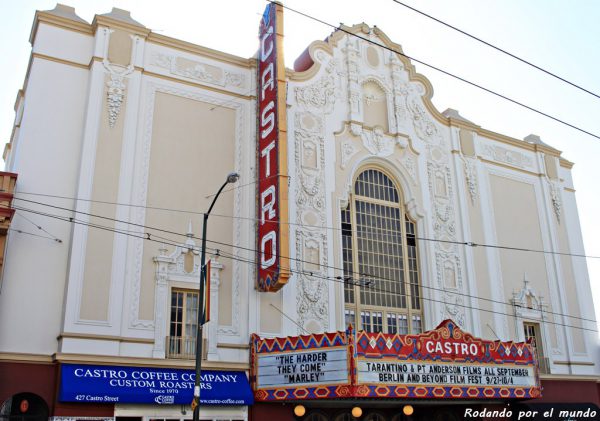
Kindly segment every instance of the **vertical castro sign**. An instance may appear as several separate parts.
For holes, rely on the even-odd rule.
[[[283,9],[280,4],[270,3],[266,8],[260,24],[257,84],[258,90],[258,142],[257,157],[258,179],[258,233],[257,237],[258,263],[258,287],[259,291],[274,292],[286,284],[290,275],[289,254],[288,193],[287,158],[286,86],[282,47],[283,33]]]

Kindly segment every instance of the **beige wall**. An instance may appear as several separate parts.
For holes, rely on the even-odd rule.
[[[80,312],[80,318],[87,320],[95,320],[108,321],[109,301],[113,255],[113,245],[115,233],[105,230],[89,227],[86,248],[85,267]],[[92,201],[117,202],[120,173],[123,129],[123,118],[118,118],[113,128],[109,127],[108,120],[108,113],[105,98],[102,110],[102,114],[97,143],[92,193]],[[90,213],[103,216],[109,219],[90,217],[90,223],[106,226],[110,229],[115,229],[115,222],[111,220],[116,217],[114,205],[91,202]],[[122,105],[122,109],[126,108],[126,97]],[[107,75],[105,82],[110,81]]]
[[[579,300],[577,296],[577,292],[576,281],[572,263],[571,256],[564,255],[560,257],[562,273],[559,276],[559,281],[563,284],[566,295],[568,310],[566,313],[572,317],[565,318],[564,324],[574,327],[570,330],[572,337],[574,353],[582,353],[586,352],[585,341],[584,339],[581,320],[577,318],[581,316],[581,310]],[[557,231],[558,233],[559,251],[562,253],[570,253],[568,235],[564,220],[558,227]]]
[[[471,248],[473,255],[475,278],[477,289],[477,296],[484,299],[478,302],[477,307],[482,309],[491,310],[479,312],[482,337],[490,339],[496,339],[496,334],[491,330],[489,326],[494,326],[494,316],[492,312],[494,310],[494,306],[492,302],[487,300],[492,300],[492,292],[490,282],[489,265],[488,263],[486,249],[482,247]],[[468,201],[469,205],[467,209],[468,213],[472,241],[481,244],[486,244],[483,225],[483,216],[479,205],[479,201],[472,202]]]
[[[205,197],[215,194],[225,180],[228,173],[234,170],[235,128],[235,110],[169,94],[156,93],[148,183],[147,206],[191,211],[200,213],[207,211],[213,197]],[[154,308],[155,265],[152,258],[158,255],[160,244],[146,241],[144,245],[139,319],[154,319]],[[202,215],[196,214],[147,209],[145,225],[185,234],[191,219],[195,235],[202,237]],[[211,213],[208,224],[207,239],[229,244],[233,242],[233,219],[217,216],[233,214],[233,193],[223,191]],[[231,325],[231,289],[232,260],[220,258],[225,267],[221,273],[221,284],[219,290],[219,324]],[[232,254],[232,247],[207,241],[208,252],[215,248]],[[184,243],[185,237],[162,233],[174,243]],[[168,246],[170,254],[174,247]]]
[[[277,309],[285,313],[286,310],[282,308],[283,298],[282,300],[283,288],[281,290],[275,293],[262,293],[259,295],[260,299],[260,332],[265,333],[280,334],[282,331],[282,315]]]
[[[490,181],[494,218],[498,245],[527,249],[540,250],[544,249],[540,224],[540,214],[536,197],[534,185],[497,175],[490,175]],[[538,295],[543,297],[549,311],[553,311],[549,301],[548,277],[545,256],[541,253],[517,251],[500,249],[499,252],[505,300],[510,300],[514,292],[522,289],[524,276],[530,281],[530,286]],[[557,342],[554,328],[550,328],[553,348],[557,346]],[[514,310],[507,304],[505,312],[514,315]],[[509,326],[514,326],[513,319],[509,317]],[[516,332],[512,332],[513,337],[518,337]]]
[[[124,66],[128,66],[131,60],[132,42],[131,34],[121,30],[116,29],[111,33],[108,54],[108,60],[112,63],[118,64]]]

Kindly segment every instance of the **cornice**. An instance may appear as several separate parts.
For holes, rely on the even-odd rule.
[[[249,344],[240,344],[222,343],[218,343],[217,346],[218,348],[231,349],[247,350],[251,348]]]
[[[465,120],[456,119],[451,117],[446,117],[447,121],[447,125],[450,127],[456,127],[460,129],[471,130],[475,132],[479,132],[481,130],[481,126],[477,125],[474,123],[465,121]]]
[[[564,168],[568,169],[572,169],[574,165],[574,163],[564,158],[560,157],[559,160],[559,165]]]
[[[302,82],[311,79],[319,72],[320,64],[315,59],[315,53],[317,49],[325,50],[328,54],[333,55],[333,50],[344,37],[353,34],[362,37],[372,32],[381,40],[383,46],[396,52],[396,57],[402,62],[411,82],[419,82],[424,86],[425,92],[422,97],[424,105],[432,116],[440,123],[447,127],[457,127],[472,130],[481,136],[519,148],[535,152],[542,152],[559,158],[562,152],[545,145],[533,144],[488,130],[482,128],[477,124],[445,116],[434,106],[431,100],[434,92],[431,82],[423,75],[417,72],[411,61],[404,53],[401,46],[393,42],[382,30],[377,27],[370,28],[367,24],[362,23],[349,27],[343,25],[332,33],[325,41],[314,41],[307,48],[303,54],[308,53],[313,63],[311,67],[301,72],[296,72],[292,70],[287,70],[288,80]]]
[[[96,15],[93,21],[91,26],[93,33],[97,32],[98,27],[102,26],[106,27],[119,29],[130,33],[135,35],[139,35],[143,37],[147,37],[151,32],[151,30],[142,26],[137,25],[130,23],[104,15]]]
[[[119,356],[94,355],[82,354],[57,353],[52,356],[52,360],[57,362],[64,363],[90,364],[99,365],[119,365],[145,367],[158,367],[188,369],[195,367],[195,361],[191,359],[189,360],[167,359],[142,358]],[[245,371],[249,369],[249,363],[241,363],[203,360],[202,363],[203,368],[209,369]]]
[[[563,365],[576,365],[591,366],[595,366],[595,364],[594,362],[584,361],[579,362],[575,361],[554,361],[554,364]]]
[[[38,53],[32,53],[31,56],[33,58],[41,59],[58,63],[75,67],[81,68],[87,70],[89,70],[91,66],[91,61],[90,64],[85,64],[59,58],[45,55]]]
[[[87,35],[93,35],[94,33],[90,24],[77,21],[45,11],[36,11],[32,28],[29,40],[31,45],[34,46],[35,40],[40,21],[41,22],[64,29]]]
[[[3,160],[6,162],[11,149],[12,149],[12,144],[11,146],[12,141],[12,137],[10,143],[6,143],[3,152]]]
[[[53,358],[48,355],[37,354],[17,353],[0,353],[0,361],[10,362],[27,363],[36,363],[53,364]]]
[[[545,174],[538,173],[520,168],[511,166],[503,163],[487,159],[479,155],[476,157],[478,158],[480,162],[508,169],[512,171],[523,173],[531,176],[538,177],[543,177],[544,175]]]
[[[231,96],[242,99],[248,100],[252,100],[257,97],[254,95],[246,95],[223,89],[217,87],[199,83],[193,82],[186,80],[145,70],[142,70],[142,74],[146,76],[170,81],[191,86],[203,89],[209,91],[217,92],[222,94]]]
[[[78,339],[97,340],[112,341],[132,343],[154,344],[154,339],[140,338],[126,337],[106,335],[86,334],[70,333],[62,332],[57,338],[57,340],[66,339]]]
[[[159,45],[202,56],[226,63],[245,68],[256,68],[255,58],[243,58],[233,55],[215,50],[195,44],[151,32],[150,32],[146,41]]]
[[[569,163],[566,159],[560,157],[562,152],[558,150],[548,146],[530,143],[504,135],[485,129],[479,129],[477,134],[486,138],[504,143],[514,147],[533,152],[540,152],[560,158],[561,162]]]
[[[591,382],[600,383],[600,376],[590,375],[570,375],[548,374],[544,374],[540,373],[540,380],[561,381],[586,381]]]
[[[322,66],[315,58],[316,51],[320,49],[323,50],[332,56],[333,54],[333,43],[318,40],[310,43],[306,50],[300,56],[308,54],[313,63],[306,71],[296,71],[292,69],[286,69],[286,77],[293,82],[300,82],[307,81],[316,76]]]

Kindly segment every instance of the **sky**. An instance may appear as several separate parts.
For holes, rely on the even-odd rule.
[[[283,0],[285,5],[334,25],[364,23],[381,28],[393,42],[401,45],[405,54],[460,76],[600,136],[600,99],[566,84],[501,54],[406,8],[392,0],[357,1],[353,0]],[[593,0],[566,1],[550,0],[452,0],[401,0],[405,3],[529,61],[600,96],[600,47],[600,2]],[[600,231],[597,219],[600,214],[600,140],[481,91],[415,62],[416,70],[430,80],[434,89],[433,103],[440,112],[450,107],[459,110],[462,116],[486,129],[519,139],[531,134],[539,135],[544,142],[563,152],[562,156],[575,163],[573,175],[586,255],[600,256]],[[77,14],[90,23],[95,14],[107,13],[114,7],[129,10],[133,18],[157,33],[243,57],[250,57],[256,52],[258,24],[267,2],[260,0],[198,1],[168,0],[62,0],[65,4],[75,7]],[[35,11],[52,9],[57,2],[49,0],[0,0],[0,52],[2,59],[0,67],[0,139],[4,144],[10,140],[14,117],[14,103],[18,90],[22,88],[31,50],[29,38]],[[284,28],[284,50],[286,66],[291,68],[295,59],[312,41],[326,38],[334,29],[286,10]],[[588,267],[596,308],[596,320],[600,320],[600,258],[587,258]]]

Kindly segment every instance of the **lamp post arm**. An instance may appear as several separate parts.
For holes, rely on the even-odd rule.
[[[216,202],[220,194],[227,184],[229,184],[229,182],[227,180],[220,188],[214,197],[214,198],[208,210],[205,214],[204,214],[207,218],[210,213]],[[204,240],[204,235],[203,238]]]
[[[219,196],[229,181],[226,181],[220,188],[214,197],[212,202],[207,212],[203,214],[202,242],[201,251],[200,283],[199,290],[197,320],[196,345],[195,378],[193,420],[198,421],[199,417],[200,390],[201,390],[200,384],[202,356],[202,347],[203,325],[205,321],[203,316],[205,304],[204,300],[206,277],[206,243],[207,223],[209,215]]]

